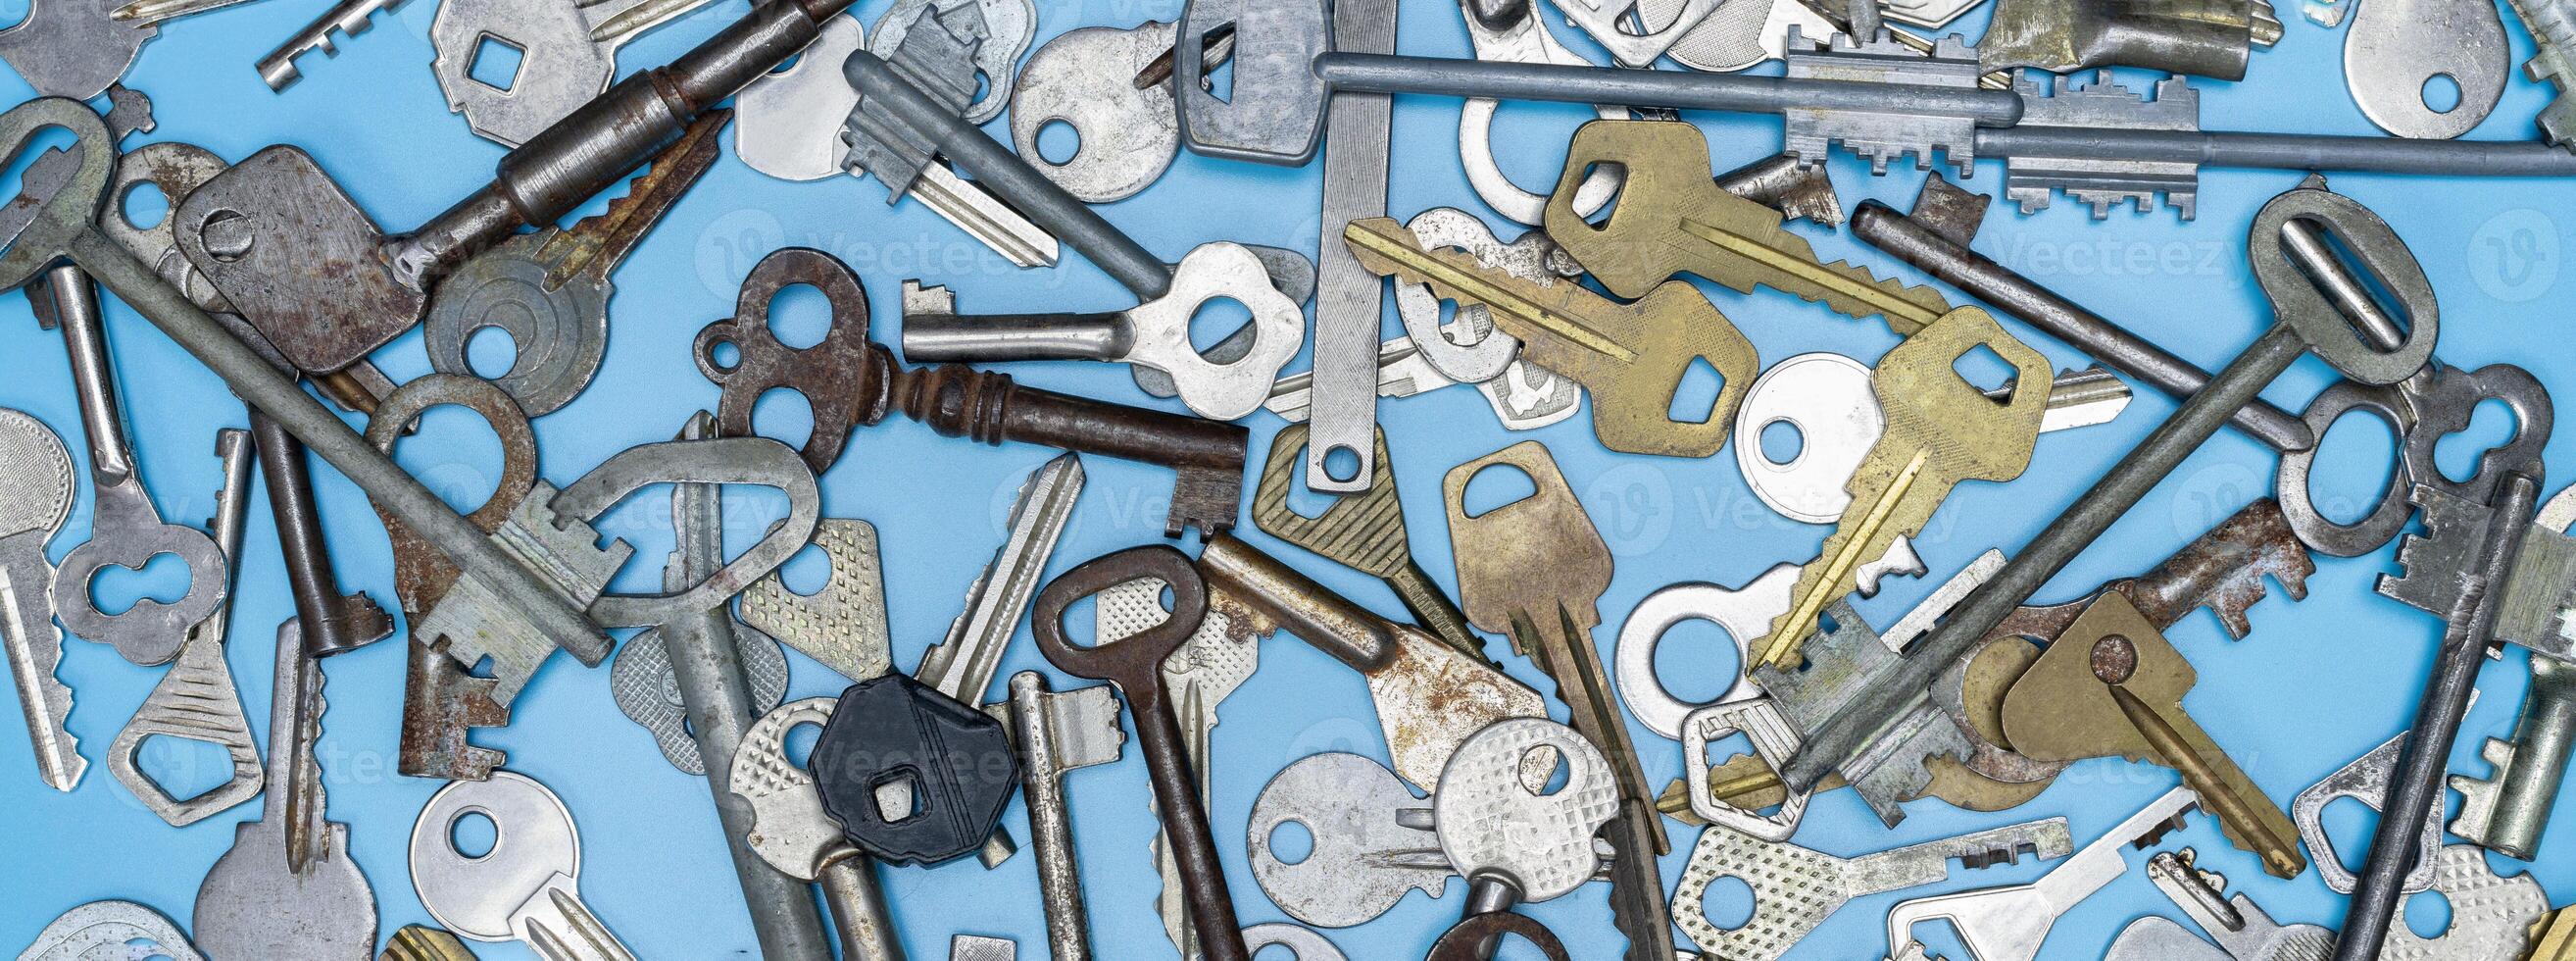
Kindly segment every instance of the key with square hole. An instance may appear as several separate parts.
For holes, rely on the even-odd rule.
[[[110,770],[138,800],[174,827],[192,824],[261,793],[265,775],[224,651],[232,604],[229,597],[207,620],[193,627],[170,668],[117,735],[107,755]],[[137,762],[144,743],[154,735],[194,741],[224,749],[232,768],[226,782],[183,799],[167,791]],[[222,461],[225,483],[216,496],[216,512],[208,525],[237,573],[254,461],[247,432],[227,428],[217,434],[217,452]]]
[[[580,846],[575,822],[561,800],[541,783],[514,771],[496,771],[489,781],[453,781],[430,798],[415,823],[410,840],[411,876],[423,907],[443,926],[463,937],[491,943],[525,942],[542,956],[563,961],[634,961],[635,957],[582,900],[579,892]],[[472,856],[457,848],[452,834],[459,820],[478,814],[489,820],[494,837],[488,852]]]
[[[1240,418],[1259,408],[1279,371],[1305,344],[1303,308],[1272,285],[1262,261],[1248,247],[1219,241],[1194,248],[1175,268],[1166,295],[1117,313],[959,316],[949,290],[905,281],[902,350],[915,363],[981,363],[1083,359],[1132,364],[1165,372],[1191,411],[1219,421]],[[1255,337],[1247,354],[1221,362],[1202,353],[1191,341],[1192,324],[1200,309],[1219,299],[1234,301],[1250,310]]]
[[[837,698],[819,697],[789,702],[764,713],[743,735],[735,752],[728,788],[750,808],[750,822],[742,837],[746,846],[779,873],[803,881],[820,882],[845,952],[861,958],[900,961],[902,954],[872,858],[849,841],[839,823],[826,814],[812,774],[794,762],[788,752],[788,735],[801,727],[827,725],[837,707]]]
[[[70,358],[89,447],[89,472],[93,487],[91,537],[56,564],[52,603],[64,628],[75,636],[111,644],[130,662],[147,666],[167,663],[177,655],[190,628],[218,609],[227,594],[227,561],[221,548],[201,530],[164,522],[143,485],[125,423],[113,362],[108,350],[100,301],[89,276],[73,265],[47,271],[42,286],[28,288],[40,324],[61,329]],[[111,615],[99,609],[93,595],[98,574],[111,565],[139,569],[152,557],[167,552],[185,564],[189,588],[178,601],[166,603],[145,595],[122,613]]]
[[[1796,666],[1796,653],[1825,605],[1856,590],[1859,563],[1885,555],[1897,536],[1918,533],[1957,484],[1967,480],[2010,481],[2028,466],[2049,400],[2050,367],[2045,357],[2007,333],[1983,310],[1962,307],[1925,327],[1884,355],[1871,380],[1886,416],[1887,428],[1846,484],[1858,513],[1847,513],[1815,561],[1802,568],[1791,608],[1774,622],[1757,660],[1784,668]],[[1996,401],[1954,368],[1955,362],[1982,348],[2014,367],[2016,385],[2007,399]]]
[[[1253,500],[1252,518],[1263,532],[1385,581],[1419,623],[1462,653],[1488,663],[1481,640],[1468,628],[1464,614],[1412,555],[1383,429],[1376,434],[1375,479],[1363,493],[1336,497],[1320,515],[1309,518],[1288,505],[1294,473],[1302,458],[1308,432],[1304,424],[1292,424],[1277,433]]]
[[[610,88],[618,47],[642,33],[702,5],[707,1],[626,3],[626,10],[649,6],[634,17],[603,17],[590,9],[602,0],[564,0],[531,4],[520,0],[462,0],[441,3],[428,37],[436,51],[432,69],[452,111],[464,115],[474,134],[510,147],[524,145]]]
[[[1731,430],[1734,410],[1759,367],[1754,346],[1707,299],[1685,283],[1660,287],[1635,304],[1618,304],[1569,282],[1540,286],[1513,274],[1487,269],[1471,254],[1454,250],[1433,251],[1392,218],[1376,217],[1349,223],[1341,237],[1363,267],[1381,275],[1428,285],[1443,298],[1487,307],[1495,327],[1521,340],[1524,359],[1583,384],[1591,393],[1596,431],[1605,447],[1622,452],[1704,457],[1721,448]],[[1708,363],[1725,383],[1705,421],[1673,421],[1669,412],[1673,395],[1696,360]]]
[[[698,119],[683,137],[656,157],[649,171],[631,182],[627,195],[610,201],[606,210],[566,228],[556,226],[513,237],[471,258],[439,285],[423,322],[423,345],[435,370],[453,374],[473,374],[468,347],[484,329],[506,332],[515,352],[505,373],[491,379],[509,392],[532,419],[560,409],[589,385],[605,356],[613,272],[722,154],[718,134],[734,113],[716,110]]]
[[[74,693],[56,677],[62,653],[62,635],[54,624],[51,594],[55,570],[46,555],[46,545],[58,533],[71,508],[76,491],[71,458],[58,437],[39,420],[19,410],[0,408],[0,597],[9,616],[0,622],[12,676],[41,778],[58,791],[72,791],[87,769],[67,725]]]
[[[1599,623],[1598,601],[1610,581],[1612,556],[1543,444],[1529,441],[1453,468],[1443,480],[1451,540],[1457,561],[1462,608],[1479,628],[1511,637],[1515,651],[1533,658],[1558,685],[1557,698],[1570,706],[1572,726],[1606,755],[1618,785],[1621,809],[1609,837],[1619,854],[1611,898],[1615,922],[1630,939],[1632,950],[1653,958],[1669,950],[1671,927],[1655,857],[1670,850],[1604,669],[1590,630]],[[1518,469],[1533,481],[1534,496],[1470,517],[1464,500],[1472,477],[1495,466]]]
[[[1677,884],[1671,907],[1684,934],[1707,956],[1732,961],[1774,961],[1850,901],[1870,895],[1936,883],[1950,877],[1952,860],[1974,870],[2014,864],[2026,853],[2041,861],[2067,857],[2074,849],[2066,820],[2061,817],[2010,825],[1850,858],[1840,857],[1781,841],[1766,841],[1718,824],[1704,829]],[[1724,929],[1708,918],[1703,901],[1710,884],[1727,877],[1749,885],[1753,903],[1751,916],[1743,925]]]
[[[2307,868],[2291,821],[2181,707],[2181,700],[2196,682],[2196,672],[2125,595],[2107,593],[2033,664],[2006,696],[2003,713],[2005,736],[2018,752],[2042,761],[2064,761],[2112,755],[2174,767],[2238,848],[2260,856],[2268,872],[2283,878],[2295,877]]]

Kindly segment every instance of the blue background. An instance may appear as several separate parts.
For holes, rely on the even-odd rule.
[[[719,392],[693,369],[688,344],[700,326],[731,313],[740,281],[761,254],[790,243],[832,250],[862,272],[888,343],[903,278],[951,286],[968,312],[1123,308],[1133,299],[1069,249],[1060,268],[1019,272],[913,202],[888,207],[881,183],[772,181],[726,156],[617,275],[613,338],[602,375],[576,403],[537,422],[544,477],[565,484],[624,447],[666,439]],[[160,139],[189,140],[234,160],[277,141],[306,148],[389,230],[409,229],[485,182],[502,152],[449,114],[428,70],[434,0],[410,3],[278,96],[259,83],[250,62],[326,6],[319,0],[275,0],[168,24],[127,81],[156,99]],[[556,657],[518,701],[514,725],[475,736],[560,793],[581,823],[586,899],[646,957],[725,957],[756,951],[701,779],[676,772],[609,700],[607,673]],[[2197,614],[2172,632],[2201,675],[2187,706],[2277,803],[2409,725],[2440,625],[2369,590],[2393,562],[2387,550],[2355,560],[2320,559],[2308,601],[2263,600],[2241,644]],[[2244,264],[2244,230],[2256,207],[2297,181],[2295,172],[2209,170],[2195,222],[2121,210],[2104,223],[2065,199],[2035,217],[1996,205],[1978,249],[2205,366],[2219,367],[2271,320]],[[2576,184],[2337,175],[2334,185],[2386,216],[2423,262],[2447,308],[2442,358],[2461,367],[2511,360],[2554,382],[2567,368],[2561,263]],[[992,554],[1013,490],[1051,451],[950,442],[902,420],[856,434],[849,456],[824,479],[827,515],[868,519],[880,530],[897,666],[910,667],[956,613],[966,585]],[[1608,454],[1581,417],[1530,435],[1548,443],[1618,559],[1596,634],[1605,655],[1626,612],[1649,591],[1686,579],[1738,585],[1775,563],[1811,558],[1829,529],[1786,521],[1759,505],[1727,456],[1691,461]],[[140,899],[186,924],[198,882],[254,806],[174,830],[146,811],[100,766],[68,797],[37,781],[22,737],[0,735],[0,838],[13,860],[0,887],[0,945],[24,943],[61,910],[98,898]],[[1283,920],[1246,871],[1239,842],[1250,806],[1268,777],[1296,758],[1333,749],[1385,757],[1363,685],[1345,668],[1294,639],[1265,642],[1262,670],[1224,706],[1208,803],[1244,923]],[[392,774],[404,657],[399,639],[328,662],[331,706],[321,747],[331,804],[378,896],[382,931],[429,919],[406,882],[411,820],[437,783]],[[2146,390],[2114,424],[2047,436],[2021,480],[1960,487],[1918,541],[1935,577],[1895,581],[1860,610],[1882,625],[1985,548],[2017,549],[2174,406]],[[146,482],[169,519],[202,522],[219,481],[211,438],[244,414],[217,380],[121,303],[107,321]],[[1219,238],[1315,250],[1319,174],[1183,156],[1156,186],[1103,212],[1165,258]],[[1122,762],[1068,779],[1095,944],[1108,958],[1170,957],[1153,904],[1147,776],[1133,746]],[[2271,487],[2275,456],[2244,437],[2222,432],[2041,594],[2059,601],[2143,569]],[[1849,791],[1819,798],[1798,841],[1845,856],[2020,820],[2063,814],[2086,842],[2176,782],[2165,769],[2090,761],[2020,811],[1984,816],[1918,801],[1898,830],[1882,830]],[[2341,87],[2340,38],[2282,8],[2287,34],[2238,84],[2203,82],[2207,128],[2374,134]],[[1011,936],[1028,958],[1045,952],[1032,856],[989,872],[971,862],[883,872],[910,954],[944,958],[951,933]],[[1383,405],[1417,557],[1453,589],[1438,481],[1448,467],[1526,438],[1501,431],[1480,396],[1461,388]],[[1389,211],[1399,218],[1447,204],[1484,214],[1455,160],[1456,99],[1399,97]],[[1089,458],[1090,483],[1053,568],[1160,538],[1168,472]],[[265,504],[254,504],[233,620],[232,668],[265,745],[273,626],[292,613]],[[1771,362],[1814,349],[1873,359],[1894,342],[1886,330],[1768,291],[1749,297],[1702,285]],[[0,299],[0,402],[40,416],[86,459],[61,343],[13,296]],[[70,725],[93,764],[159,676],[90,641],[68,640],[60,676],[79,694]],[[448,410],[401,447],[400,460],[460,506],[479,503],[495,482],[498,447],[470,416]],[[2311,873],[2280,882],[2200,820],[2180,837],[2280,920],[2338,924],[2343,906]],[[389,558],[377,519],[357,489],[321,468],[319,492],[344,582],[392,607]],[[2044,956],[2093,959],[2131,918],[2178,913],[2131,863],[2131,872],[2061,920]],[[1904,896],[2032,880],[2030,861],[1851,904],[1793,953],[1795,957],[1879,957],[1885,909]],[[1498,123],[1498,153],[1519,183],[1545,188],[1586,108],[1510,105]],[[2329,436],[2318,497],[2351,517],[2387,477],[2388,434],[2359,417]],[[1446,898],[1412,897],[1371,925],[1327,934],[1355,959],[1415,958],[1458,914],[1455,884]],[[2484,774],[2476,745],[2509,730],[2526,676],[2519,650],[2488,667],[2452,769]],[[1708,697],[1736,673],[1731,646],[1707,627],[1675,636],[1662,659],[1680,695]],[[1585,959],[1616,956],[1604,886],[1529,908]],[[620,587],[652,589],[671,538],[657,489],[600,524],[638,547]],[[1044,3],[1039,41],[1072,28],[1175,18],[1178,0]],[[1438,57],[1470,55],[1457,9],[1443,0],[1404,3],[1401,50]],[[722,0],[625,48],[624,69],[665,62],[747,9]],[[1028,363],[1009,372],[1048,389],[1145,404],[1122,368]],[[1777,118],[1701,115],[1719,170],[1775,152]],[[1381,613],[1402,611],[1377,582],[1280,544],[1246,526],[1242,535]],[[1869,196],[1908,206],[1921,175],[1903,168],[1881,179],[1841,154],[1830,165],[1847,207]],[[2549,93],[2517,75],[2477,138],[2528,139]],[[2561,903],[2576,895],[2576,829],[2552,832],[2537,875]],[[2332,377],[2308,358],[2264,395],[2296,411]],[[1821,253],[1909,276],[1888,257],[1803,223]],[[1678,745],[1633,728],[1651,784],[1680,775]],[[428,370],[416,333],[373,357],[397,381]],[[2454,471],[2507,429],[2493,411],[2444,452]],[[780,396],[762,407],[763,432],[794,441],[805,432],[800,404]],[[835,694],[846,682],[795,654],[791,698]],[[2367,839],[2368,813],[2340,804],[2333,824],[2354,852]],[[89,489],[52,549],[57,559],[86,536]],[[1663,874],[1676,878],[1695,834],[1672,823]],[[2062,367],[2086,363],[2062,344],[2007,323]],[[765,520],[756,503],[733,518],[738,551]],[[791,583],[818,587],[822,565],[810,555],[790,565]],[[1023,638],[1003,671],[1047,667]],[[819,316],[787,316],[790,338],[819,337]],[[1249,419],[1261,452],[1281,422],[1262,412]],[[2000,170],[1987,162],[1968,186],[1999,193]],[[1589,38],[1559,24],[1558,37],[1599,61]],[[0,99],[28,97],[24,82],[0,71]],[[2438,924],[2438,899],[2418,898],[2410,917]],[[188,757],[155,753],[155,764],[187,779]],[[1553,690],[1527,662],[1506,657],[1520,679]],[[485,957],[526,957],[519,945],[475,945]],[[0,22],[14,20],[28,0],[0,0]],[[2511,16],[2517,66],[2530,41]],[[1975,37],[1982,9],[1953,27]]]

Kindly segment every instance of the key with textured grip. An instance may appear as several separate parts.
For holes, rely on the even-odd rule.
[[[1308,434],[1304,424],[1293,424],[1279,431],[1255,493],[1252,510],[1253,523],[1266,533],[1385,581],[1420,624],[1463,653],[1485,661],[1483,642],[1468,628],[1464,614],[1412,555],[1383,430],[1377,432],[1376,480],[1363,492],[1335,497],[1331,506],[1315,517],[1307,517],[1288,505],[1290,489]]]
[[[2043,860],[2066,857],[2074,848],[2065,818],[2054,818],[2000,827],[1846,859],[1785,842],[1766,841],[1716,823],[1704,829],[1680,878],[1672,902],[1673,915],[1687,937],[1711,957],[1740,961],[1770,961],[1781,957],[1849,901],[1869,895],[1934,883],[1947,878],[1954,859],[1973,870],[2015,863],[2026,853]],[[1705,915],[1703,899],[1709,885],[1720,878],[1737,878],[1752,888],[1753,914],[1741,927],[1722,928]]]

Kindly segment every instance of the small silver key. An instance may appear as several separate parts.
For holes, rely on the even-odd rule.
[[[734,757],[729,788],[749,805],[753,819],[744,839],[750,849],[783,875],[822,884],[846,955],[875,961],[901,961],[903,955],[872,860],[848,841],[841,825],[824,811],[811,774],[788,758],[788,734],[805,725],[819,728],[829,721],[838,701],[825,696],[789,702],[763,715],[745,732]]]
[[[107,760],[111,771],[139,801],[174,827],[189,825],[260,794],[266,775],[224,652],[232,604],[229,596],[213,615],[193,628],[173,664],[112,743]],[[138,755],[148,739],[155,736],[197,741],[225,749],[233,768],[226,782],[184,799],[172,795],[138,765]],[[216,499],[217,511],[209,524],[233,571],[238,572],[254,459],[248,432],[229,428],[220,432],[216,446],[226,480]]]
[[[2187,847],[2175,852],[2160,852],[2149,858],[2146,874],[2190,919],[2217,940],[2217,949],[2162,916],[2144,918],[2129,925],[2113,943],[2103,961],[2322,961],[2334,950],[2335,933],[2314,924],[2280,925],[2243,893],[2226,896],[2224,877],[2194,867],[2195,851]]]
[[[605,92],[616,73],[615,53],[624,42],[704,4],[709,0],[643,0],[639,2],[588,0],[441,0],[429,37],[436,51],[432,69],[452,111],[463,114],[474,134],[514,148]],[[504,57],[516,54],[516,69],[490,83],[475,76],[498,74],[497,66],[480,64],[485,57]]]
[[[1977,870],[2017,862],[2026,853],[2045,861],[2067,856],[2074,848],[2065,818],[2053,818],[2001,827],[1845,859],[1789,843],[1767,841],[1715,823],[1703,831],[1678,882],[1670,907],[1683,933],[1710,956],[1735,961],[1771,961],[1781,957],[1849,901],[1870,895],[1934,883],[1948,878],[1953,859]],[[1753,914],[1743,926],[1723,929],[1706,916],[1703,900],[1709,885],[1720,878],[1735,878],[1749,885],[1753,896]]]
[[[2196,809],[2196,798],[2187,789],[2175,787],[2060,864],[2036,882],[1907,900],[1895,906],[1888,915],[1887,927],[1892,960],[1924,959],[1926,949],[1911,935],[1916,924],[1937,919],[1949,921],[1975,961],[2034,961],[2053,924],[2068,910],[2126,873],[2125,851],[2150,846],[2181,825],[2184,817]]]
[[[372,16],[379,12],[390,12],[400,7],[404,0],[339,0],[310,24],[257,62],[257,68],[263,80],[272,90],[281,92],[302,78],[295,62],[298,57],[317,50],[327,56],[336,56],[338,50],[332,35],[336,33],[351,37],[367,32],[373,24]]]
[[[54,572],[45,549],[67,518],[76,491],[72,463],[62,441],[38,419],[17,410],[0,408],[0,598],[9,616],[0,620],[13,679],[41,778],[57,791],[73,791],[87,768],[66,722],[74,701],[72,691],[55,676],[62,652],[62,634],[54,625],[52,591]]]
[[[104,900],[87,903],[71,909],[46,926],[28,949],[19,955],[19,961],[144,961],[157,958],[166,961],[206,961],[171,921],[151,908],[132,901]]]
[[[1572,728],[1542,718],[1513,718],[1492,724],[1459,746],[1445,769],[1432,805],[1441,848],[1454,869],[1471,883],[1467,915],[1507,911],[1517,904],[1542,902],[1567,894],[1600,873],[1598,834],[1621,813],[1621,787],[1607,756]],[[1563,788],[1544,796],[1528,786],[1523,763],[1532,752],[1553,749],[1568,773]]]
[[[484,942],[523,941],[549,961],[634,961],[634,956],[580,899],[577,883],[580,864],[579,840],[574,820],[559,798],[539,782],[511,771],[495,771],[489,781],[454,781],[431,797],[417,820],[410,841],[411,876],[422,905],[442,926],[461,936]],[[471,858],[453,845],[452,830],[468,814],[480,814],[490,820],[495,837],[488,853]]]
[[[736,605],[742,623],[802,652],[852,682],[877,677],[891,668],[891,654],[876,528],[864,520],[827,518],[820,522],[812,544],[824,554],[830,569],[824,588],[808,596],[787,589],[780,572],[773,572],[746,588]]]
[[[1011,677],[1007,713],[1022,760],[1021,773],[1048,927],[1051,956],[1058,961],[1082,961],[1090,956],[1084,901],[1061,776],[1073,769],[1116,762],[1122,755],[1126,736],[1118,718],[1121,708],[1109,685],[1097,685],[1064,692],[1049,692],[1044,675],[1026,670]]]
[[[1577,414],[1584,391],[1570,380],[1523,363],[1518,371],[1476,385],[1506,429],[1516,431],[1533,430],[1567,420]],[[1380,343],[1378,396],[1397,400],[1457,384],[1434,369],[1409,336],[1399,336]],[[1275,381],[1264,407],[1292,423],[1306,423],[1311,409],[1311,371],[1284,375]]]

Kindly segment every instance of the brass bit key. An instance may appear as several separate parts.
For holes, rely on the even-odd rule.
[[[1791,608],[1773,623],[1760,660],[1785,669],[1797,666],[1796,652],[1827,605],[1857,590],[1857,571],[1863,560],[1884,556],[1898,536],[1919,533],[1956,483],[1968,480],[2009,481],[2028,466],[2048,403],[2051,369],[2045,357],[2005,332],[1980,308],[1962,308],[1942,316],[1887,353],[1873,375],[1873,386],[1885,412],[1886,430],[1847,484],[1853,503],[1815,561],[1802,568]],[[1996,401],[1953,369],[1958,359],[1981,346],[2016,367],[2015,387],[2006,400]]]
[[[2056,641],[2007,693],[2003,711],[2004,732],[2015,749],[2037,760],[2066,761],[2114,754],[2175,768],[2236,847],[2259,856],[2269,874],[2293,878],[2307,868],[2291,821],[2184,711],[2180,702],[2196,681],[2196,672],[2124,594],[2106,593]]]
[[[1485,306],[1496,328],[1523,341],[1523,359],[1581,384],[1591,392],[1596,433],[1605,447],[1619,452],[1705,458],[1721,449],[1730,433],[1735,411],[1760,368],[1752,343],[1687,281],[1657,285],[1634,304],[1619,304],[1572,283],[1539,284],[1480,264],[1473,253],[1457,250],[1426,251],[1418,238],[1393,218],[1352,220],[1343,238],[1361,265],[1381,275],[1429,286],[1437,296],[1463,304]],[[1695,360],[1706,360],[1723,380],[1722,390],[1706,421],[1673,421],[1669,412],[1675,391]]]
[[[1384,430],[1376,435],[1375,480],[1364,492],[1339,496],[1319,516],[1307,517],[1288,505],[1290,489],[1308,437],[1307,425],[1298,423],[1279,430],[1253,500],[1252,517],[1255,525],[1265,533],[1380,579],[1393,590],[1418,623],[1461,652],[1487,664],[1483,642],[1468,627],[1463,613],[1411,554]]]
[[[1911,335],[1951,310],[1940,292],[1879,277],[1860,265],[1821,262],[1805,239],[1784,230],[1781,212],[1723,190],[1714,183],[1705,136],[1693,125],[1656,121],[1599,120],[1585,124],[1573,138],[1563,177],[1545,212],[1545,231],[1616,296],[1638,298],[1679,274],[1695,274],[1745,294],[1765,285],[1858,319],[1881,315],[1899,335]],[[1575,197],[1595,167],[1618,167],[1627,174],[1619,201],[1606,220],[1596,226],[1581,215]]]

